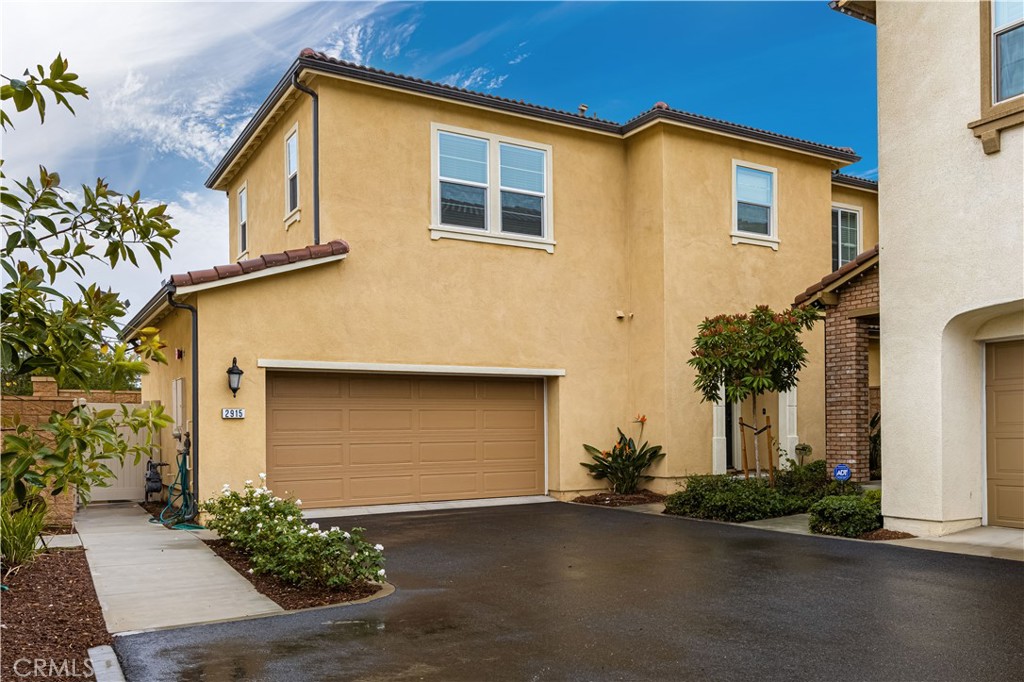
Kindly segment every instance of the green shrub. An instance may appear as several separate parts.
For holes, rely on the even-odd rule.
[[[307,587],[338,588],[361,582],[381,582],[386,578],[382,545],[372,545],[364,539],[362,527],[343,532],[338,526],[322,531],[317,523],[306,524],[302,519],[301,500],[286,500],[275,496],[262,482],[266,475],[260,474],[261,487],[254,486],[252,481],[247,481],[242,491],[232,491],[226,483],[220,495],[205,502],[201,509],[210,516],[206,522],[207,527],[217,531],[220,536],[249,555],[251,570],[255,573],[270,573],[291,584]]]
[[[881,507],[881,501],[882,495],[881,490],[875,489],[871,489],[863,491],[863,495],[864,499],[870,501],[877,506],[880,513]]]
[[[795,465],[779,471],[776,476],[776,487],[782,495],[790,497],[800,501],[798,512],[805,512],[813,504],[826,496],[859,495],[863,492],[859,484],[848,482],[844,483],[832,480],[829,475],[826,462],[822,460],[817,460],[804,465]]]
[[[696,518],[735,522],[742,522],[782,516],[794,513],[800,505],[800,501],[781,493],[778,489],[771,488],[764,479],[739,479],[724,475],[694,476],[688,478],[686,489],[668,496],[665,501],[666,513]]]
[[[647,469],[666,454],[662,450],[662,446],[649,446],[647,441],[638,447],[633,439],[626,436],[621,429],[617,429],[620,440],[609,451],[602,451],[590,445],[583,446],[593,459],[592,463],[584,462],[580,464],[588,469],[595,479],[608,479],[614,494],[631,494],[637,491],[641,481],[650,480],[654,477],[643,474]],[[642,438],[646,417],[639,414],[634,423],[640,423],[640,432],[638,439]]]
[[[45,500],[38,496],[27,498],[23,505],[20,506],[12,489],[0,496],[0,555],[5,572],[33,560],[38,552],[36,541],[45,524],[47,509]]]
[[[873,494],[869,496],[832,496],[826,497],[812,505],[809,510],[810,515],[809,528],[813,533],[851,537],[856,537],[882,527],[882,519],[880,511],[880,494],[877,503]]]

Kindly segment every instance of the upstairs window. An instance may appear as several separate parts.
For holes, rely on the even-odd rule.
[[[995,0],[992,4],[993,85],[993,104],[1024,94],[1024,3],[1019,0]]]
[[[247,186],[243,185],[238,194],[238,251],[240,255],[247,253]]]
[[[851,207],[834,207],[832,209],[831,227],[832,241],[832,267],[833,271],[854,260],[860,251],[860,211]]]
[[[491,134],[434,126],[434,186],[432,239],[453,238],[484,242],[509,244],[553,251],[550,198],[551,194],[550,147]]]
[[[765,243],[774,247],[777,242],[776,191],[776,169],[747,163],[734,161],[733,243]]]
[[[298,149],[297,130],[293,130],[286,139],[285,147],[286,163],[286,185],[285,189],[286,207],[286,215],[290,215],[298,210],[299,202],[298,171]]]

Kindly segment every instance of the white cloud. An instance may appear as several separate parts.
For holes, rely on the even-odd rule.
[[[476,67],[463,69],[443,77],[438,81],[443,84],[471,90],[493,90],[501,87],[508,76],[507,74],[496,75],[489,67]]]
[[[508,62],[509,65],[515,65],[520,63],[530,56],[531,53],[527,52],[518,54],[511,58]]]
[[[365,18],[361,16],[352,16],[347,18],[346,22],[335,26],[318,49],[331,57],[363,65],[373,65],[377,57],[389,60],[398,57],[411,38],[419,24],[420,18],[416,16],[403,22],[392,25],[387,15],[380,18]]]

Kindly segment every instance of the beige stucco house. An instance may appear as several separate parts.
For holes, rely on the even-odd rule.
[[[858,159],[853,151],[686,113],[660,103],[624,124],[477,93],[338,61],[306,49],[296,60],[208,180],[208,187],[224,192],[230,206],[230,253],[210,257],[226,266],[173,276],[128,326],[128,336],[154,324],[173,351],[142,380],[145,400],[160,400],[196,438],[200,495],[266,472],[274,490],[293,493],[314,507],[546,494],[561,496],[602,488],[580,465],[583,443],[606,444],[640,412],[648,416],[646,435],[669,453],[655,468],[653,487],[668,492],[683,475],[728,470],[740,407],[701,404],[686,362],[697,324],[707,315],[744,311],[762,303],[784,309],[797,291],[833,262],[830,213],[845,210],[839,260],[877,242],[877,186],[834,172]],[[798,390],[767,402],[782,447],[789,452],[802,440],[821,450],[824,435],[822,337],[819,329],[807,336],[811,359]],[[237,396],[229,391],[225,372],[235,358],[244,375]],[[174,446],[165,434],[166,459]]]
[[[1024,6],[1019,2],[867,2],[838,0],[833,7],[877,25],[880,175],[884,181],[879,203],[880,245],[878,256],[883,442],[883,511],[886,527],[918,534],[946,534],[981,524],[1024,528],[1024,189]]]

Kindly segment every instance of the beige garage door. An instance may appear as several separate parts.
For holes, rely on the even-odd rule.
[[[539,380],[293,373],[268,373],[268,481],[274,492],[291,494],[302,499],[304,508],[502,497],[544,493],[544,444],[543,383]]]
[[[988,519],[990,525],[1024,528],[1024,341],[989,343],[986,350],[986,420]]]

